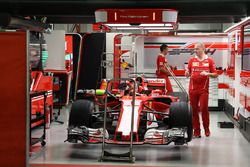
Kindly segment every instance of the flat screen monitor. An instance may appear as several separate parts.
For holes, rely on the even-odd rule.
[[[40,44],[30,43],[29,47],[30,57],[30,65],[32,69],[38,69],[40,61]]]
[[[48,58],[47,45],[44,39],[38,34],[34,33],[30,33],[29,54],[30,66],[32,70],[41,70],[45,65],[47,58]]]
[[[242,60],[242,70],[249,71],[250,71],[250,25],[246,25],[248,26],[244,26],[243,44]]]

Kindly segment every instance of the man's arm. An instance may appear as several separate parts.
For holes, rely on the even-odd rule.
[[[169,72],[167,67],[163,67],[166,65],[164,63],[164,66],[162,66],[159,68],[161,72],[165,73],[167,75],[171,75],[171,73]]]
[[[190,77],[191,68],[193,67],[191,67],[192,63],[192,59],[190,59],[188,63],[188,66],[185,70],[185,75],[186,77]]]
[[[217,78],[218,76],[216,69],[215,63],[212,58],[211,60],[210,58],[210,73],[208,73],[208,76],[213,78]]]
[[[190,74],[188,70],[185,70],[185,75],[186,77],[190,77]]]
[[[218,74],[216,73],[211,73],[210,72],[209,77],[216,78],[218,77]]]
[[[218,77],[218,74],[215,72],[216,73],[208,72],[203,71],[202,73],[201,71],[201,75],[204,75],[209,77],[216,78]]]

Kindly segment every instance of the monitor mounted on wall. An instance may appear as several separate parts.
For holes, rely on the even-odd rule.
[[[246,71],[250,71],[250,25],[245,25],[243,28],[243,36],[242,51],[242,70]]]

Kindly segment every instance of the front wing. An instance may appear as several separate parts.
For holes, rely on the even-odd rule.
[[[147,130],[144,136],[144,140],[139,142],[134,140],[133,144],[158,144],[167,145],[173,142],[177,144],[181,145],[186,143],[188,137],[187,132],[187,128],[185,127],[181,127],[183,128],[173,128],[165,130],[153,129],[153,128]],[[76,142],[81,141],[83,143],[101,143],[103,139],[103,135],[105,135],[105,142],[111,144],[130,144],[130,142],[128,141],[120,141],[110,138],[107,129],[104,134],[103,128],[94,129],[92,128],[88,128],[84,126],[80,126],[82,127],[78,127],[70,128],[68,130],[68,137],[66,141],[73,143],[78,143]]]

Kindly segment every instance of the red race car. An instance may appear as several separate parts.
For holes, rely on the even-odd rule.
[[[80,141],[84,143],[103,143],[103,149],[105,144],[125,144],[130,145],[130,161],[134,161],[131,158],[133,145],[138,144],[161,144],[166,145],[173,142],[177,145],[182,145],[191,141],[193,132],[192,119],[192,112],[188,103],[185,92],[179,94],[182,95],[178,97],[171,95],[165,95],[165,79],[145,78],[140,76],[132,79],[125,79],[121,81],[118,89],[111,89],[112,85],[111,81],[108,82],[106,90],[86,90],[80,91],[81,98],[73,103],[72,106],[69,118],[68,129],[68,137],[66,141],[74,143]],[[105,159],[106,152],[103,150],[101,160]]]

